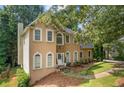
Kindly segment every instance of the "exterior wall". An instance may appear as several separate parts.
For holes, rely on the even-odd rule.
[[[93,55],[92,50],[91,48],[83,48],[85,49],[81,49],[82,55],[83,53],[82,59],[93,59]],[[90,58],[89,55],[89,50],[90,52]]]
[[[23,40],[22,44],[23,42],[23,67],[25,71],[25,72],[29,74],[29,32],[28,32],[22,37],[24,37]]]
[[[46,33],[48,28],[44,25],[40,23],[37,23],[34,28],[31,28],[30,31],[30,73],[31,71],[30,75],[31,79],[31,83],[33,83],[38,80],[42,78],[50,73],[54,72],[55,70],[55,68],[54,68],[56,65],[56,47],[55,36],[54,38],[54,42],[47,42],[46,38],[46,34],[48,33]],[[33,70],[33,57],[36,52],[39,52],[42,56],[42,67],[41,69],[37,69]],[[54,56],[54,67],[52,68],[46,68],[46,57],[48,52],[52,52]],[[35,27],[41,28],[42,30],[42,41],[34,41],[33,38],[33,31]],[[55,35],[55,32],[54,33]]]
[[[63,53],[65,54],[68,50],[70,53],[70,58],[71,58],[70,60],[73,64],[74,55],[74,51],[77,51],[78,53],[78,59],[80,62],[80,51],[83,51],[83,58],[88,58],[88,52],[89,50],[92,51],[92,49],[86,49],[80,50],[80,46],[79,44],[75,44],[73,41],[73,35],[70,35],[70,43],[65,43],[65,37],[64,38],[64,45],[60,46],[56,45],[56,35],[57,31],[56,31],[50,27],[46,27],[46,26],[39,22],[36,22],[34,26],[30,26],[28,30],[29,30],[27,34],[26,33],[25,38],[26,44],[24,44],[23,55],[24,58],[23,63],[24,70],[28,73],[30,72],[29,76],[30,74],[31,83],[32,85],[35,81],[39,80],[49,74],[56,71],[55,66],[56,68],[56,53]],[[38,69],[33,69],[33,57],[35,53],[36,53],[39,52],[42,56],[42,61],[41,65],[42,63],[42,68]],[[33,32],[35,28],[41,28],[42,30],[42,34],[41,38],[42,37],[41,41],[34,41],[33,36]],[[54,56],[53,55],[54,61],[54,66],[51,68],[47,68],[47,63],[46,65],[47,58],[46,60],[47,54],[48,52],[52,52]],[[54,36],[54,40],[53,42],[49,42],[46,40],[47,36],[46,38],[47,30],[49,29],[53,30]],[[92,54],[91,57],[92,59]],[[64,35],[65,36],[65,32]]]
[[[70,35],[70,43],[66,43],[65,40],[65,34],[64,37],[64,45],[58,46],[57,44],[57,53],[62,53],[66,54],[67,51],[71,52],[70,53],[70,60],[72,64],[73,62],[74,56],[74,52],[77,51],[78,53],[78,60],[80,60],[80,45],[79,44],[75,44],[73,41],[73,35]],[[64,56],[65,56],[65,55],[64,54]]]

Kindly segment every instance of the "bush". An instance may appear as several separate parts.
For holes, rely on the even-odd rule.
[[[25,87],[29,86],[29,77],[24,71],[24,70],[19,68],[19,70],[18,68],[16,73],[17,77],[17,82],[19,87]]]
[[[71,62],[66,62],[66,66],[70,66],[71,64]]]
[[[82,64],[79,62],[74,62],[74,66],[80,66]]]

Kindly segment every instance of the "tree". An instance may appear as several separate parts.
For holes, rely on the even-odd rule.
[[[44,6],[4,6],[4,8],[0,10],[0,64],[11,63],[12,66],[15,66],[17,63],[17,26],[18,22],[20,22],[24,23],[24,26],[28,25],[30,23],[35,19],[36,19],[37,16],[44,11]]]

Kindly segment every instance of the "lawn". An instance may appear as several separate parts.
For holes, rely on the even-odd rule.
[[[18,68],[12,68],[10,72],[10,77],[9,78],[5,78],[1,80],[0,81],[0,87],[16,87],[17,85],[17,81],[15,75],[16,77],[16,69]]]
[[[118,78],[118,77],[111,75],[109,76],[108,76],[101,78],[96,79],[86,80],[82,83],[81,82],[81,86],[90,87],[110,87],[117,86],[116,81]]]
[[[89,80],[87,79],[81,83],[81,86],[90,87],[113,87],[118,86],[117,81],[119,79],[123,77],[124,77],[124,70],[121,71],[120,70],[118,74],[111,74],[110,76],[102,77],[104,78],[91,79]]]
[[[109,70],[113,67],[113,64],[111,63],[101,62],[97,62],[99,63],[94,63],[88,70],[82,71],[81,70],[81,74],[85,73],[88,74],[95,74],[103,72]]]

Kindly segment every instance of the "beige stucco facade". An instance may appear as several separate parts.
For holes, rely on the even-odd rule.
[[[29,57],[28,61],[30,62],[19,62],[23,67],[25,69],[29,68],[29,73],[28,71],[31,80],[31,84],[32,84],[44,77],[53,72],[56,71],[56,66],[58,65],[57,62],[57,55],[58,53],[62,53],[64,58],[63,57],[64,61],[65,63],[65,59],[66,53],[68,50],[70,53],[70,61],[73,65],[74,59],[74,52],[77,51],[78,53],[78,61],[80,61],[80,52],[83,51],[83,58],[89,58],[88,55],[88,51],[90,51],[92,52],[92,49],[88,48],[90,49],[80,49],[80,44],[78,43],[74,43],[74,35],[70,34],[66,32],[61,31],[57,31],[51,27],[46,26],[40,22],[38,20],[35,24],[35,25],[27,27],[26,30],[22,31],[21,38],[23,39],[20,41],[24,41],[26,39],[24,38],[27,33],[28,33],[29,37]],[[35,54],[38,53],[41,55],[41,68],[37,69],[35,69],[33,68],[34,58],[34,54]],[[41,34],[40,32],[41,39],[38,41],[34,40],[34,32],[35,28],[40,28],[41,30]],[[56,36],[58,32],[62,33],[63,35],[63,40],[64,44],[62,45],[57,45],[56,40],[57,39]],[[53,67],[47,67],[47,55],[48,53],[52,53],[52,58],[53,56],[52,63],[53,61],[52,66]],[[52,33],[53,37],[51,38],[53,38],[52,42],[48,42],[47,39],[47,31],[50,30],[51,30],[53,34]],[[69,35],[70,42],[68,43],[65,42],[65,35],[69,34],[67,35]],[[24,52],[24,49],[23,44],[25,43],[20,43],[20,47],[19,48],[21,47],[23,51],[22,51],[19,51],[19,54],[22,54],[22,52],[23,52]],[[20,59],[22,59],[26,60],[26,57],[25,59],[24,54],[23,55],[23,57],[21,57],[17,60],[20,61],[24,61]],[[25,63],[28,63],[29,65],[28,67],[24,66]],[[91,54],[90,58],[92,59],[92,53]]]

